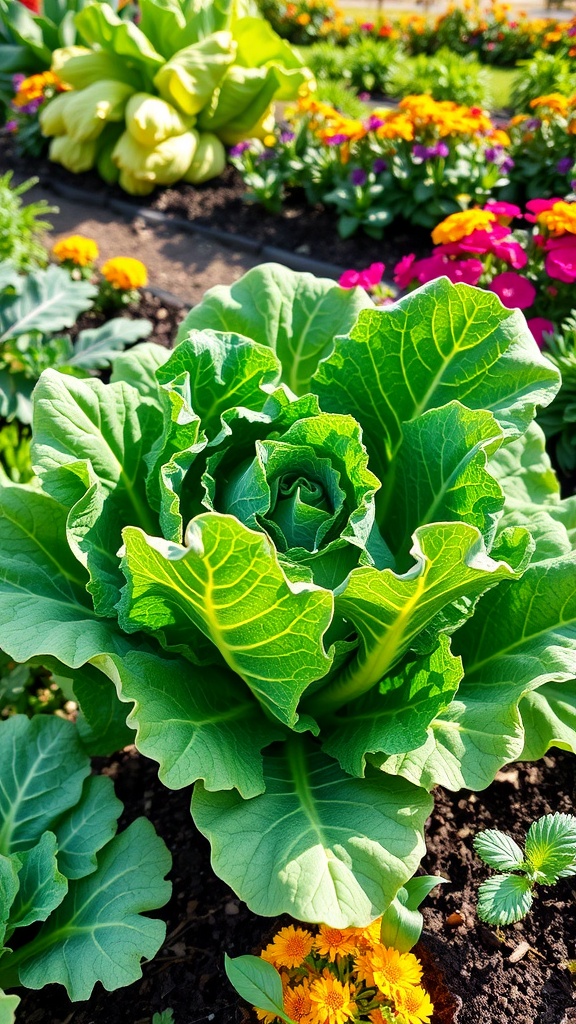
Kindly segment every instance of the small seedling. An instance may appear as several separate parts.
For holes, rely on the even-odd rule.
[[[174,1019],[174,1013],[172,1008],[168,1008],[160,1012],[154,1013],[151,1024],[175,1024]]]
[[[543,816],[531,825],[528,831],[524,850],[509,836],[497,830],[485,830],[474,839],[474,847],[478,855],[491,867],[504,872],[487,879],[479,888],[477,911],[480,919],[494,925],[508,925],[520,920],[529,912],[533,901],[533,892],[537,884],[550,885],[556,883],[560,878],[576,875],[576,816],[557,813]]]

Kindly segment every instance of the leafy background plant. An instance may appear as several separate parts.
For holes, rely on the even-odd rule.
[[[42,233],[50,229],[51,225],[46,221],[41,219],[56,211],[55,207],[50,207],[45,200],[23,203],[22,198],[36,183],[37,179],[30,179],[17,185],[12,184],[13,172],[6,172],[0,179],[0,262],[10,261],[16,270],[26,272],[46,265],[49,255],[39,239]]]

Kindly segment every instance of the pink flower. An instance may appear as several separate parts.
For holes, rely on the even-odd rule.
[[[548,251],[545,262],[545,269],[550,278],[559,280],[568,283],[572,283],[576,281],[576,238],[574,238],[574,243],[561,246],[555,246]],[[564,241],[563,237],[555,241]]]
[[[549,334],[554,333],[555,327],[554,323],[547,319],[540,317],[528,319],[527,324],[533,335],[538,347],[542,349],[545,343],[544,333]]]
[[[490,200],[485,204],[484,209],[494,213],[498,219],[500,224],[504,225],[508,225],[514,217],[521,217],[521,209],[514,204],[503,201]]]
[[[394,269],[394,282],[402,289],[406,289],[415,277],[414,269],[417,264],[415,263],[416,255],[412,253],[405,256],[397,263]]]
[[[468,235],[456,242],[449,243],[436,247],[434,251],[446,255],[458,255],[465,253],[485,254],[494,250],[494,244],[510,235],[508,228],[498,224],[491,225],[491,230],[475,229]]]
[[[562,199],[557,197],[549,199],[537,199],[531,200],[526,203],[526,209],[530,212],[524,216],[526,220],[532,223],[536,221],[538,215],[544,211],[549,209],[557,203],[562,201]]]
[[[496,243],[492,248],[492,251],[496,257],[509,264],[516,269],[522,269],[527,263],[527,255],[524,249],[516,242],[511,240]]]
[[[452,283],[457,283],[461,282],[471,285],[477,285],[483,272],[483,266],[480,260],[476,259],[467,259],[465,260],[451,260],[445,268],[444,273]]]
[[[532,283],[522,276],[511,271],[507,271],[495,277],[489,286],[490,290],[496,293],[505,307],[524,309],[532,305],[536,296],[536,290]]]
[[[345,271],[341,276],[338,283],[343,289],[350,289],[356,287],[362,287],[368,290],[376,286],[381,282],[385,269],[385,265],[380,262],[372,264],[364,270],[359,271],[351,270]]]
[[[435,255],[418,261],[413,268],[414,275],[421,284],[424,284],[439,277],[447,274],[447,267],[451,262],[448,257],[441,255]]]

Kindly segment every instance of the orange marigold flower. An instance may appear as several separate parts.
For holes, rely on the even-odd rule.
[[[544,106],[552,111],[561,115],[566,114],[568,107],[568,102],[567,98],[558,93],[552,93],[537,98],[530,101],[530,107],[534,109],[540,106]]]
[[[396,1007],[397,1011],[402,1015],[407,1024],[429,1024],[433,1011],[433,1005],[427,992],[422,987],[411,987],[413,988],[403,990],[395,999]]]
[[[337,956],[347,956],[355,952],[357,947],[358,933],[356,929],[346,929],[342,930],[321,925],[318,932],[315,942],[315,948],[320,955],[334,962]]]
[[[62,262],[67,261],[81,267],[90,266],[98,258],[99,252],[97,244],[93,239],[80,235],[73,235],[60,240],[53,245],[52,252],[56,259]]]
[[[576,234],[576,203],[568,203],[564,201],[559,201],[553,205],[550,209],[542,211],[537,217],[538,224],[543,227],[551,234],[557,236],[561,236],[565,234]]]
[[[490,230],[490,225],[496,221],[495,214],[489,211],[475,208],[451,214],[435,227],[431,235],[434,245],[449,243],[458,241],[477,229],[484,230]]]
[[[310,989],[310,997],[313,1004],[313,1018],[316,1024],[344,1024],[353,1019],[356,1012],[356,1005],[353,999],[351,986],[347,983],[342,983],[325,970],[323,978],[314,980]]]
[[[300,967],[313,948],[313,936],[309,931],[289,925],[278,932],[273,941],[266,949],[266,957],[274,966],[290,969]]]
[[[134,290],[145,286],[148,280],[146,267],[141,261],[130,257],[115,257],[105,262],[101,269],[102,276],[112,285],[120,290]]]
[[[354,973],[358,981],[364,982],[368,988],[376,987],[371,957],[373,951],[371,947],[358,953],[355,958],[355,968]]]
[[[387,998],[394,998],[406,989],[419,984],[422,976],[422,968],[416,957],[411,953],[401,953],[392,947],[377,946],[367,957],[372,967],[375,984],[383,995]]]
[[[310,986],[308,978],[304,978],[301,984],[286,987],[284,994],[284,1008],[287,1015],[300,1024],[312,1024],[313,1020],[312,1015],[313,1010],[310,995]]]
[[[265,1011],[258,1008],[254,1006],[254,1010],[259,1021],[261,1021],[265,1024],[275,1024],[278,1020],[276,1014]]]
[[[304,12],[297,16],[296,20],[299,25],[305,26],[309,24],[311,20],[310,13]]]

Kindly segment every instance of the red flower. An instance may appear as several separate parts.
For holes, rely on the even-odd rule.
[[[505,307],[524,309],[532,305],[536,296],[536,290],[533,284],[524,277],[511,271],[507,271],[494,278],[489,287],[492,291],[496,293]]]
[[[41,8],[41,0],[20,0],[20,3],[28,9],[35,14],[40,14]]]

